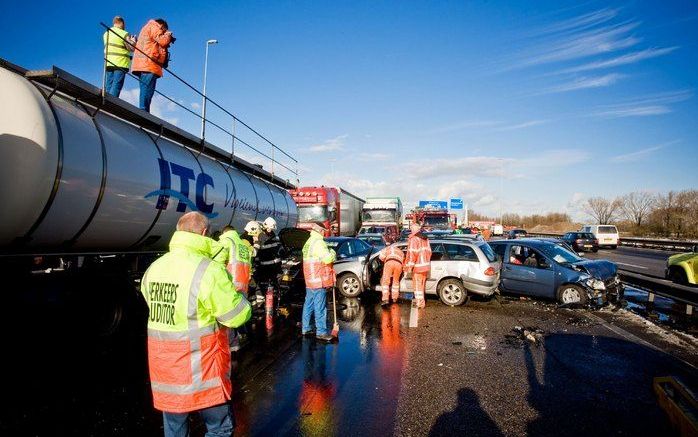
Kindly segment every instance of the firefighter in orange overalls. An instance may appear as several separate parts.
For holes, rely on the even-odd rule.
[[[404,255],[403,251],[394,244],[382,249],[379,253],[379,259],[384,263],[383,272],[381,280],[382,300],[381,305],[389,305],[389,296],[392,297],[393,302],[397,302],[399,297],[400,279],[403,269]]]
[[[430,272],[430,268],[431,248],[426,236],[421,231],[421,225],[417,223],[413,223],[410,228],[411,233],[408,239],[408,247],[407,254],[403,270],[407,273],[412,272],[414,293],[416,303],[419,308],[425,308],[425,290],[426,280]]]

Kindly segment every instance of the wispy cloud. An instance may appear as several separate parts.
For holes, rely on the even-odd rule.
[[[432,129],[425,132],[427,134],[439,134],[453,132],[467,129],[476,128],[486,128],[495,126],[502,123],[501,122],[492,120],[464,120],[466,121],[457,122],[443,126]]]
[[[551,120],[541,119],[539,120],[532,120],[515,124],[502,126],[497,128],[496,130],[501,131],[508,131],[522,129],[540,125],[547,123]]]
[[[330,139],[328,139],[321,143],[313,145],[305,149],[306,152],[310,152],[321,153],[335,151],[343,150],[344,148],[345,141],[348,137],[348,134],[344,134]]]
[[[639,161],[656,151],[677,143],[681,141],[679,140],[672,141],[645,148],[638,150],[634,152],[623,154],[615,156],[610,159],[611,162],[622,163],[628,162]]]
[[[532,120],[511,124],[500,121],[488,120],[470,120],[451,124],[426,131],[425,133],[429,135],[454,132],[457,131],[469,129],[483,129],[491,131],[506,131],[527,128],[547,123],[551,120],[540,119],[542,120]]]
[[[662,56],[672,53],[679,48],[677,45],[672,47],[660,48],[650,48],[625,54],[611,59],[596,61],[573,67],[561,70],[555,73],[574,73],[615,67],[632,64],[645,60]]]
[[[616,24],[605,24],[600,26],[590,25],[579,25],[575,27],[571,27],[562,33],[554,32],[545,36],[542,41],[529,50],[525,50],[522,55],[511,64],[508,69],[516,69],[551,63],[575,60],[595,55],[613,52],[631,47],[639,43],[642,39],[630,33],[640,25],[640,21],[629,21]]]
[[[647,96],[631,100],[626,102],[613,105],[608,105],[600,107],[589,115],[604,118],[638,117],[660,115],[672,112],[672,104],[690,99],[693,95],[692,91],[688,90],[680,90]]]
[[[619,9],[604,8],[574,17],[556,22],[538,29],[531,33],[531,35],[539,35],[553,33],[563,33],[569,31],[577,31],[593,27],[602,24],[615,18],[619,14]]]
[[[368,162],[375,161],[383,161],[388,159],[392,156],[391,155],[384,153],[361,153],[356,157],[360,161]]]
[[[558,93],[574,91],[593,88],[609,87],[625,76],[617,73],[611,73],[603,76],[585,77],[577,78],[571,81],[548,89],[542,92],[542,94]]]

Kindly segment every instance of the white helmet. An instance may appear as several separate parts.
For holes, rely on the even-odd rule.
[[[261,231],[259,222],[255,221],[251,221],[246,224],[246,225],[244,229],[247,233],[253,236],[257,236],[259,235]]]
[[[277,224],[276,220],[271,217],[269,217],[264,220],[263,225],[264,229],[268,232],[271,232],[276,230],[277,228]]]

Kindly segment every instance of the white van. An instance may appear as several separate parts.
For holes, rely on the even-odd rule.
[[[588,232],[593,234],[598,241],[599,247],[606,246],[616,249],[619,243],[619,234],[615,225],[584,225],[579,232]]]

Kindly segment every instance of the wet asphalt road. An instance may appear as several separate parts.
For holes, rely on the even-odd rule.
[[[470,301],[466,307],[450,308],[430,299],[427,308],[419,312],[419,327],[409,328],[411,306],[405,302],[383,310],[371,295],[363,299],[341,299],[340,343],[325,345],[297,335],[298,304],[289,306],[289,315],[268,319],[259,311],[249,329],[247,345],[235,357],[233,402],[237,423],[236,435],[592,435],[672,434],[664,412],[658,408],[651,385],[653,376],[677,375],[693,387],[698,387],[697,372],[688,363],[698,363],[696,345],[670,343],[609,311],[600,312],[595,319],[586,319],[584,310],[559,309],[554,305],[508,298],[489,301]],[[44,324],[24,324],[22,335],[10,338],[8,350],[17,352],[20,360],[11,360],[5,395],[10,402],[0,415],[0,435],[161,435],[161,417],[150,405],[144,337],[137,306],[129,309],[130,319],[118,334],[99,338],[82,332],[79,318],[71,319],[71,309],[37,306],[32,309]],[[523,338],[516,325],[538,333],[535,344]],[[674,358],[623,332],[630,332],[685,360]],[[199,420],[194,420],[193,436],[205,433]],[[610,322],[629,331],[614,332],[605,325]]]

